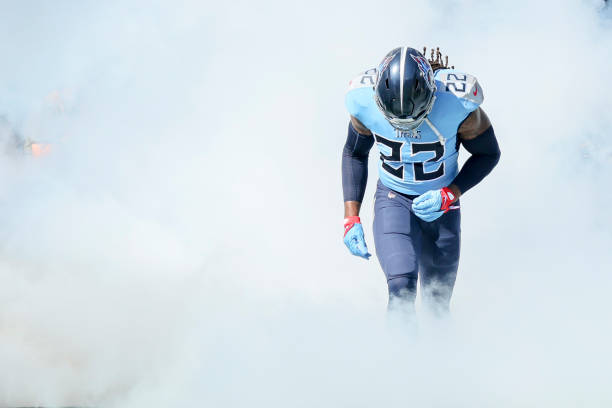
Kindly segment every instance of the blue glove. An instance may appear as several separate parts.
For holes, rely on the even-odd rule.
[[[412,209],[415,215],[427,222],[433,221],[437,219],[450,209],[451,209],[451,205],[456,196],[447,186],[442,189],[436,190],[431,190],[415,198],[412,204]]]
[[[362,257],[367,260],[371,255],[368,251],[364,238],[364,232],[359,217],[356,216],[348,217],[344,220],[344,230],[345,228],[344,243],[353,255]]]

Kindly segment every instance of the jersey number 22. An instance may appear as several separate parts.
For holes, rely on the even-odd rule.
[[[435,162],[439,161],[444,155],[445,147],[439,142],[421,143],[413,142],[395,141],[384,138],[377,134],[374,135],[377,142],[383,144],[391,149],[391,155],[386,155],[380,152],[380,158],[382,162],[382,168],[388,173],[400,179],[404,180],[404,167],[409,163],[403,163],[399,167],[395,168],[386,162],[402,162],[401,157],[401,150],[406,143],[410,143],[411,155],[415,155],[424,152],[434,152],[434,157],[424,162],[416,162],[410,163],[413,167],[414,181],[428,181],[436,179],[444,175],[444,162],[441,162],[437,169],[427,173],[424,168],[424,163]]]

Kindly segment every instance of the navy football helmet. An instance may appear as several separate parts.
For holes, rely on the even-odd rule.
[[[380,110],[393,127],[402,131],[409,131],[417,128],[432,110],[435,99],[436,88],[433,71],[427,59],[417,50],[407,47],[398,47],[389,52],[378,67],[376,81],[374,87],[374,98]]]

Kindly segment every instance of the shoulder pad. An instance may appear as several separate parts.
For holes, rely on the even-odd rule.
[[[367,126],[372,110],[375,105],[373,98],[373,88],[376,78],[376,69],[372,68],[360,74],[349,82],[349,87],[346,94],[345,101],[346,107],[350,115],[354,116]]]
[[[377,71],[375,67],[360,74],[349,82],[349,87],[347,92],[353,89],[365,87],[373,87],[375,84]]]
[[[435,76],[436,84],[438,88],[437,93],[455,97],[469,112],[473,111],[479,107],[483,101],[483,91],[475,76],[452,69],[443,69],[436,71]]]

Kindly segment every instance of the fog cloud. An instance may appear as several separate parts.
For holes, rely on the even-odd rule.
[[[0,338],[0,404],[80,405],[143,407],[188,404],[230,407],[323,407],[416,404],[429,407],[606,406],[612,403],[607,374],[610,363],[611,216],[607,208],[612,196],[607,186],[612,167],[609,65],[612,60],[612,20],[601,2],[587,0],[555,2],[391,1],[380,4],[342,1],[294,4],[273,1],[220,3],[28,2],[2,6],[0,111],[20,144],[0,160]],[[368,262],[349,255],[341,240],[342,203],[339,165],[348,117],[342,102],[348,81],[357,73],[376,65],[389,49],[399,45],[441,47],[455,67],[477,76],[484,89],[485,105],[500,141],[502,160],[490,177],[462,198],[463,224],[462,258],[449,322],[437,322],[420,315],[418,334],[407,333],[385,317],[386,283],[375,257]],[[370,179],[362,214],[368,244],[374,249],[371,229],[376,157],[372,152]],[[31,141],[51,145],[51,153],[39,158],[20,154]]]

